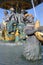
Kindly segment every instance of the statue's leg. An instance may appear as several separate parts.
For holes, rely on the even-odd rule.
[[[31,36],[31,38],[30,36],[28,40],[27,38],[27,42],[24,46],[24,53],[23,51],[24,58],[25,56],[27,60],[36,60],[41,59],[41,47],[40,43],[35,36]]]
[[[11,23],[11,22],[10,20],[7,24],[7,31],[10,32],[12,28]]]

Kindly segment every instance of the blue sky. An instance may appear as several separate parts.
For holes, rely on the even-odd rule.
[[[35,7],[37,17],[40,22],[40,25],[43,25],[43,3],[41,3],[41,4]],[[0,8],[0,22],[2,22],[2,18],[4,17],[4,12],[3,14],[4,9]],[[34,17],[35,15],[33,9],[34,8],[27,10],[29,14],[33,14]],[[35,17],[34,21],[36,19]]]

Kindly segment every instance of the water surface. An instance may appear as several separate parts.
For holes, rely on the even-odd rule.
[[[42,60],[36,61],[32,62],[34,61],[28,61],[22,56],[23,50],[23,46],[22,45],[18,46],[14,46],[6,45],[0,45],[0,65],[43,65],[43,53],[42,56]],[[43,52],[43,45],[42,47],[42,54]]]

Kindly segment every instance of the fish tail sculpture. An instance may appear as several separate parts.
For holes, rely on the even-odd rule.
[[[35,28],[36,31],[35,32],[33,28],[31,31],[31,26],[29,30],[29,25],[26,29],[25,27],[25,32],[28,36],[27,41],[26,39],[27,43],[27,44],[24,45],[24,50],[23,54],[26,59],[29,60],[35,61],[36,60],[40,60],[42,58],[41,53],[41,41],[40,43],[39,39],[41,40],[43,39],[39,36],[43,34],[40,32],[36,32],[39,30],[37,30],[40,26],[39,21],[36,21]],[[38,25],[38,26],[37,27],[37,25]],[[27,32],[27,30],[28,30],[28,31]],[[42,39],[40,39],[40,38],[41,38]]]
[[[28,43],[24,45],[24,51],[23,53],[24,57],[28,60],[32,60],[33,61],[42,59],[41,58],[41,43],[39,42],[35,36],[32,36],[28,38],[27,42]]]

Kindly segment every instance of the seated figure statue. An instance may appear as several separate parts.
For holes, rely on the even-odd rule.
[[[34,18],[32,14],[25,13],[24,16],[25,16],[24,20],[26,24],[29,23],[34,24]]]
[[[17,23],[16,19],[17,21],[16,16],[16,15],[14,11],[15,11],[14,8],[10,8],[11,14],[10,12],[9,19],[9,23],[7,23],[7,31],[10,33],[15,31],[16,25],[15,26],[13,25]],[[10,25],[9,26],[9,24],[10,24]]]
[[[24,16],[25,18],[24,13],[25,12],[22,8],[20,16],[20,22],[23,23],[24,23]]]
[[[9,22],[9,15],[7,10],[4,10],[4,14],[6,16],[2,19],[6,22]]]
[[[12,8],[10,8],[10,12],[11,11],[9,16],[9,20],[15,20],[16,19],[16,15],[15,10],[12,6]]]
[[[20,15],[20,23],[24,23],[25,25],[25,21],[24,18],[25,20],[25,15],[23,14],[28,13],[26,11],[22,9]]]
[[[18,23],[21,24],[21,19],[23,15],[20,14],[22,13],[16,12],[16,15]]]
[[[6,25],[9,21],[9,15],[7,10],[4,10],[4,15],[5,15],[3,19],[3,24],[6,29]]]

